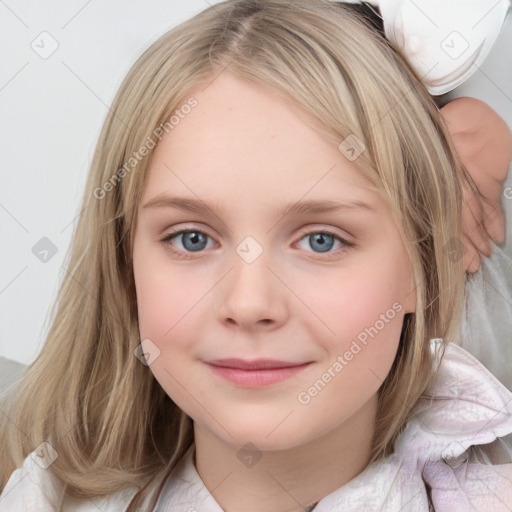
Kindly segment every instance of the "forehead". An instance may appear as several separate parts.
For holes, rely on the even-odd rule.
[[[380,201],[380,194],[360,170],[341,153],[336,144],[326,139],[311,126],[303,121],[289,104],[273,92],[242,80],[229,73],[223,73],[206,87],[195,87],[185,97],[183,104],[193,97],[196,103],[162,139],[155,148],[147,174],[142,204],[162,192],[210,199],[215,203],[230,202],[240,207],[248,207],[253,203],[268,207],[285,198],[294,203],[300,199],[331,198],[336,197],[374,203]]]

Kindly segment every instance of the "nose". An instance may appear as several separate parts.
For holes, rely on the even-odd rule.
[[[286,321],[287,307],[286,287],[277,276],[278,272],[270,266],[264,252],[254,261],[249,263],[237,254],[233,259],[234,264],[221,283],[219,288],[221,296],[217,302],[218,306],[218,319],[228,326],[247,330],[262,329],[272,330],[276,329]]]

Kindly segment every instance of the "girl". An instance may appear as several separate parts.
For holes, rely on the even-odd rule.
[[[457,251],[461,233],[463,186],[469,186],[437,107],[414,72],[357,7],[320,0],[247,2],[230,0],[211,7],[163,36],[138,60],[123,83],[104,126],[87,182],[83,208],[46,345],[16,391],[16,400],[3,404],[0,510],[203,511],[382,510],[401,511],[508,510],[511,505],[512,458],[506,446],[512,432],[512,394],[473,357],[449,341],[457,335],[463,298],[464,260]]]

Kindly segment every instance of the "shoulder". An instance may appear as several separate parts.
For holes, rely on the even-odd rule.
[[[435,510],[455,512],[470,510],[491,510],[495,512],[509,510],[512,501],[512,393],[473,356],[456,344],[448,343],[434,381],[413,418],[408,423],[403,433],[397,440],[396,452],[404,458],[411,458],[412,467],[420,467],[423,479],[430,487]]]
[[[58,498],[62,489],[62,485],[53,474],[46,463],[38,454],[37,450],[33,450],[25,459],[22,466],[14,471],[11,475],[7,483],[0,496],[0,504],[2,512],[38,511],[41,512],[54,511],[58,505]]]
[[[25,459],[22,466],[12,473],[5,487],[0,495],[0,511],[5,512],[56,512],[59,508],[63,488],[63,484],[52,471],[47,459],[41,456],[39,450],[34,450]],[[66,512],[99,512],[123,512],[137,490],[131,486],[103,498],[79,499],[67,498],[62,505],[62,510]]]

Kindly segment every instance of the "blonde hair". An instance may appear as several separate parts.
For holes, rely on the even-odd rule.
[[[316,129],[337,145],[352,134],[367,147],[354,163],[376,185],[390,205],[406,244],[416,285],[417,312],[406,315],[396,359],[379,392],[379,402],[371,462],[392,452],[394,442],[406,423],[411,408],[427,387],[433,374],[428,339],[435,337],[451,338],[456,332],[463,298],[464,274],[462,259],[450,257],[449,249],[460,240],[462,196],[461,179],[465,172],[456,156],[435,103],[408,64],[355,6],[323,0],[270,0],[252,1],[230,0],[214,5],[163,35],[138,59],[123,82],[102,129],[87,180],[82,207],[63,281],[51,313],[51,326],[44,347],[16,390],[15,399],[1,405],[7,416],[1,424],[0,484],[3,488],[11,472],[43,441],[49,441],[60,456],[50,467],[64,483],[67,494],[79,497],[104,495],[143,481],[151,485],[134,499],[132,508],[159,485],[193,442],[192,421],[165,393],[152,374],[133,354],[140,342],[131,256],[136,216],[153,148],[158,127],[170,128],[169,119],[194,87],[208,82],[224,70],[276,92]]]

